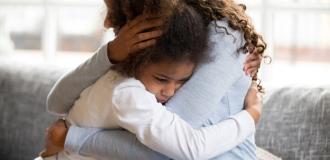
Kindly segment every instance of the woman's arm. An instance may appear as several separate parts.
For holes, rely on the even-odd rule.
[[[144,33],[140,33],[147,29],[158,27],[164,23],[158,18],[154,18],[148,21],[149,15],[143,15],[139,16],[129,23],[123,26],[119,32],[114,40],[97,51],[92,57],[72,71],[63,76],[54,86],[50,92],[47,98],[47,108],[49,112],[56,114],[63,115],[67,114],[69,110],[72,106],[74,102],[79,96],[82,91],[97,80],[101,76],[109,69],[111,65],[110,61],[113,62],[118,62],[124,60],[130,54],[132,54],[139,50],[143,49],[152,45],[155,43],[155,38],[161,36],[162,32],[160,29]]]
[[[102,130],[94,128],[82,128],[74,126],[71,126],[67,135],[66,139],[75,140],[73,144],[66,141],[65,148],[73,152],[77,153],[81,155],[90,156],[100,160],[116,159],[125,160],[137,159],[146,160],[169,160],[169,158],[159,153],[154,151],[141,143],[137,140],[136,135],[132,133],[125,130],[113,129],[102,129]]]
[[[140,33],[141,31],[162,25],[162,23],[159,19],[145,20],[151,16],[143,15],[138,17],[122,28],[114,40],[107,45],[101,48],[89,59],[74,70],[65,75],[54,85],[47,98],[47,107],[48,111],[54,114],[61,115],[67,114],[75,100],[79,97],[81,91],[93,83],[109,69],[112,64],[109,62],[117,62],[122,60],[130,54],[155,44],[155,38],[159,37],[162,33],[160,30],[155,30],[148,32]],[[110,131],[98,132],[101,130],[87,128],[73,129],[76,127],[71,127],[68,132],[68,136],[66,146],[68,149],[77,150],[81,148],[88,153],[96,153],[93,155],[104,155],[105,159],[109,157],[121,157],[118,159],[132,159],[136,157],[141,157],[141,159],[155,159],[155,157],[161,158],[159,157],[165,158],[164,156],[153,151],[144,146],[140,143],[136,143],[132,146],[132,141],[120,141],[118,137],[132,137],[136,142],[135,135],[132,134],[126,131],[121,131],[119,133],[125,132],[126,134],[118,134],[119,131]],[[93,145],[99,146],[103,142],[109,140],[107,147],[95,151]],[[83,139],[88,139],[87,145],[79,147],[81,143],[86,141],[80,141]],[[120,150],[131,150],[130,154],[123,152],[116,152]],[[111,138],[103,139],[104,135]],[[76,138],[81,136],[81,139]]]
[[[208,127],[197,129],[195,129],[183,120],[177,115],[171,112],[167,111],[165,107],[158,103],[154,95],[146,91],[143,85],[137,86],[137,82],[132,81],[118,86],[113,95],[113,109],[111,117],[115,118],[118,124],[122,127],[135,134],[138,140],[150,148],[174,159],[210,159],[231,149],[244,141],[246,137],[253,134],[255,129],[254,121],[252,117],[247,111],[243,111],[215,125]]]
[[[54,86],[51,90],[47,98],[47,107],[48,111],[54,114],[63,115],[67,114],[71,108],[75,101],[83,90],[84,89],[93,83],[101,76],[106,73],[106,71],[110,68],[111,64],[108,59],[107,50],[107,44],[98,50],[92,57],[72,71],[64,75]]]

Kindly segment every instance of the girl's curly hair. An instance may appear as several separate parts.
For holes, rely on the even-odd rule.
[[[164,22],[162,27],[163,35],[157,39],[156,44],[128,57],[127,59],[113,66],[112,68],[122,74],[128,76],[136,76],[139,71],[146,65],[152,63],[156,63],[165,60],[169,60],[173,62],[179,62],[188,60],[197,65],[202,62],[209,60],[209,56],[205,50],[207,49],[208,39],[208,27],[204,24],[201,16],[192,6],[188,5],[182,1],[170,0],[110,0],[111,4],[108,4],[111,9],[108,16],[110,19],[113,27],[118,30],[126,24],[130,20],[146,12],[152,14],[161,15]]]
[[[241,31],[244,35],[245,43],[241,48],[238,48],[238,50],[242,50],[246,53],[255,50],[260,56],[264,57],[264,52],[267,46],[261,35],[257,33],[253,25],[252,24],[250,19],[245,12],[246,8],[245,4],[237,4],[232,0],[185,0],[187,4],[192,6],[202,15],[205,25],[209,25],[213,21],[222,20],[226,19],[229,25],[232,29]],[[259,81],[258,88],[259,91],[264,91]],[[257,73],[251,77],[254,80],[258,80]],[[227,34],[229,34],[226,28],[221,26],[216,26],[225,30]]]

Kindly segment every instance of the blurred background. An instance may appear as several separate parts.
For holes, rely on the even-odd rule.
[[[111,30],[107,31],[103,28],[103,20],[106,10],[102,0],[0,0],[0,58],[16,58],[32,64],[39,63],[49,63],[65,67],[73,67],[80,63],[90,56],[100,45],[113,38],[113,34]],[[258,31],[262,33],[268,45],[267,54],[271,56],[273,60],[270,65],[263,65],[261,73],[261,78],[266,88],[274,88],[288,86],[307,86],[330,85],[330,0],[241,0],[237,2],[247,4],[247,11],[254,23]]]
[[[106,9],[102,0],[0,0],[0,155],[0,159],[17,160],[29,160],[35,158],[44,146],[44,138],[45,128],[58,117],[49,114],[46,110],[46,101],[48,93],[57,80],[66,72],[75,67],[91,56],[101,45],[114,38],[113,30],[104,30],[103,25]],[[256,141],[257,145],[286,160],[310,159],[321,160],[330,159],[330,35],[330,0],[240,0],[239,2],[247,5],[247,11],[255,25],[256,29],[263,35],[268,45],[266,54],[273,58],[270,65],[263,64],[260,73],[260,77],[267,93],[264,100],[263,115],[256,132]],[[269,160],[271,158],[260,158]]]

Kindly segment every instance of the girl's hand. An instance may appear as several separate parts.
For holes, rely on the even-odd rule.
[[[124,25],[120,30],[113,41],[108,43],[108,57],[111,62],[119,62],[125,60],[128,56],[130,54],[153,45],[156,43],[156,39],[162,35],[162,30],[160,29],[163,24],[162,18],[153,18],[145,14],[140,16],[139,16],[130,22]],[[146,30],[151,30],[149,29],[154,29],[147,32],[143,32]]]
[[[262,106],[262,93],[258,92],[257,83],[256,81],[252,81],[251,85],[249,89],[245,98],[245,102],[244,103],[245,109],[253,118],[255,122],[255,124],[258,122],[261,116]]]
[[[68,130],[64,121],[65,120],[60,119],[56,121],[50,126],[50,127],[46,129],[45,149],[39,154],[42,157],[46,157],[54,155],[63,150],[64,150],[64,146],[66,135]]]
[[[258,54],[255,49],[254,51],[250,52],[247,56],[244,64],[244,68],[243,69],[246,75],[250,75],[252,77],[255,75],[260,67],[262,59],[262,55]]]

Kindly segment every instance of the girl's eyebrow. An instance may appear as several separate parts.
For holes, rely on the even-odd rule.
[[[160,73],[156,73],[156,77],[157,76],[168,79],[173,79],[170,77]]]

